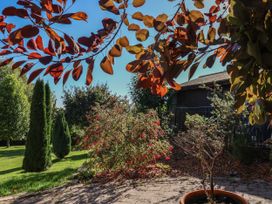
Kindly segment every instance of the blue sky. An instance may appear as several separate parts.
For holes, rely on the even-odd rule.
[[[70,34],[76,38],[82,36],[88,36],[92,32],[94,32],[102,27],[101,20],[106,17],[116,18],[115,15],[111,15],[109,12],[101,11],[98,5],[98,0],[77,0],[74,6],[70,10],[70,12],[77,11],[85,11],[89,16],[88,22],[74,21],[72,25],[66,26],[58,26],[59,29]],[[107,83],[112,91],[112,92],[123,96],[128,94],[128,85],[132,75],[125,70],[125,65],[135,58],[125,52],[120,58],[116,58],[114,69],[114,75],[107,75],[101,70],[99,64],[102,58],[106,55],[108,50],[97,57],[94,72],[93,74],[94,78],[93,84],[102,83]],[[177,1],[171,3],[167,0],[146,0],[146,4],[139,9],[142,13],[155,16],[162,13],[166,13],[171,17],[175,13]],[[50,84],[58,99],[57,103],[59,107],[63,104],[61,99],[64,89],[69,89],[76,86],[79,87],[85,86],[85,71],[80,80],[76,82],[69,78],[64,88],[60,81],[56,86],[51,79],[45,78]],[[221,71],[226,70],[217,62],[212,69],[203,69],[200,67],[197,71],[194,77],[195,78],[199,76]],[[120,37],[126,35],[129,39],[131,44],[136,43],[135,34],[127,31],[126,27],[123,26],[119,35]],[[17,0],[0,0],[0,7],[1,9],[12,4],[15,4]],[[177,82],[183,83],[188,80],[188,73],[184,72],[178,77]],[[25,21],[17,18],[9,18],[10,21],[16,24],[23,25]],[[131,16],[134,12],[132,5],[131,5],[128,12]],[[152,42],[152,37],[146,42],[148,43]]]

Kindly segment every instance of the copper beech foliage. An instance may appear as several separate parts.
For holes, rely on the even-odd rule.
[[[29,82],[33,81],[39,74],[52,75],[56,84],[62,79],[64,85],[71,74],[74,80],[80,79],[83,72],[83,62],[88,63],[86,80],[86,84],[90,85],[93,79],[92,74],[94,67],[94,57],[106,50],[108,53],[99,64],[102,70],[109,74],[113,74],[115,58],[120,57],[124,50],[135,56],[135,60],[127,64],[126,69],[130,72],[137,74],[138,78],[138,86],[146,88],[150,88],[153,93],[163,96],[168,92],[168,86],[178,91],[182,87],[174,80],[183,72],[189,70],[189,79],[193,76],[201,62],[205,60],[204,67],[212,68],[217,58],[224,65],[228,65],[228,71],[231,76],[232,88],[236,93],[237,107],[240,112],[246,102],[250,102],[256,114],[251,116],[251,122],[260,122],[272,109],[266,105],[272,102],[268,93],[271,86],[264,88],[263,84],[255,84],[248,82],[251,74],[260,72],[264,62],[268,65],[271,60],[261,59],[259,48],[255,38],[249,36],[252,29],[256,26],[259,31],[263,29],[265,35],[268,25],[263,27],[263,21],[270,22],[270,0],[187,0],[167,0],[176,2],[178,10],[170,17],[164,13],[157,16],[142,13],[137,9],[145,4],[146,0],[98,0],[101,9],[112,13],[120,17],[118,22],[110,18],[103,18],[101,29],[87,36],[83,36],[77,39],[67,33],[63,33],[53,28],[53,24],[70,24],[74,21],[87,21],[88,17],[86,13],[79,11],[75,13],[69,13],[67,9],[77,1],[75,0],[17,0],[17,6],[4,8],[0,17],[0,30],[7,37],[0,39],[4,45],[0,51],[0,55],[7,56],[0,66],[5,65],[13,61],[13,69],[21,67],[21,76],[29,71]],[[126,26],[128,30],[135,33],[136,38],[139,42],[135,44],[130,44],[126,36],[116,39],[122,26]],[[27,21],[25,26],[19,27],[7,21],[11,15]],[[141,43],[150,37],[150,32],[156,33],[152,44],[145,46]],[[240,73],[246,63],[240,60],[242,54],[246,54],[243,59],[251,63],[245,72]],[[131,14],[127,13],[127,7],[133,6],[135,11]],[[267,79],[272,74],[266,70],[263,78]],[[15,55],[25,56],[23,60],[17,61]],[[46,33],[49,39],[43,39],[41,33]],[[265,36],[261,40],[268,42],[269,37]],[[189,9],[188,5],[193,3],[194,8]],[[259,85],[261,90],[254,90]],[[270,52],[266,52],[266,56],[270,56]],[[259,80],[259,75],[254,77]]]

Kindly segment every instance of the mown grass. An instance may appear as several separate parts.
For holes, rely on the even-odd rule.
[[[0,147],[0,196],[4,196],[18,193],[23,192],[33,192],[62,185],[68,181],[71,177],[73,173],[77,170],[86,159],[87,155],[86,151],[74,151],[69,154],[64,160],[58,161],[52,154],[53,164],[47,171],[36,173],[27,173],[21,168],[24,154],[24,146],[15,146],[10,148]]]

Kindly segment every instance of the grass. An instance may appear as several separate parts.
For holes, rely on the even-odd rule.
[[[0,196],[4,196],[18,193],[23,192],[33,192],[62,185],[68,181],[71,177],[73,173],[77,170],[86,159],[87,155],[86,151],[74,151],[69,154],[64,160],[58,161],[52,154],[53,164],[47,171],[36,173],[27,173],[21,168],[23,159],[24,151],[24,146],[15,146],[10,148],[0,147]]]

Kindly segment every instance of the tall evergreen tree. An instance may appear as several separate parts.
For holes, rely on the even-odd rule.
[[[50,157],[51,159],[51,151],[52,135],[52,93],[49,85],[48,82],[45,86],[45,96],[46,108],[47,124],[47,135],[49,142],[49,150],[47,152],[48,156],[47,154],[48,159]]]
[[[63,112],[60,112],[62,113],[58,114],[54,127],[53,140],[53,149],[54,153],[59,159],[63,159],[66,155],[68,155],[71,150],[71,138],[67,121],[66,120]]]
[[[37,172],[45,170],[51,165],[51,160],[50,153],[48,131],[48,125],[46,107],[46,94],[45,87],[43,81],[38,80],[35,85],[32,99],[30,119],[30,128],[28,133],[26,146],[25,155],[23,162],[23,169],[30,172]]]
[[[48,128],[48,136],[51,141],[52,127],[52,107],[51,92],[49,84],[48,83],[45,85],[46,97],[46,108]]]

